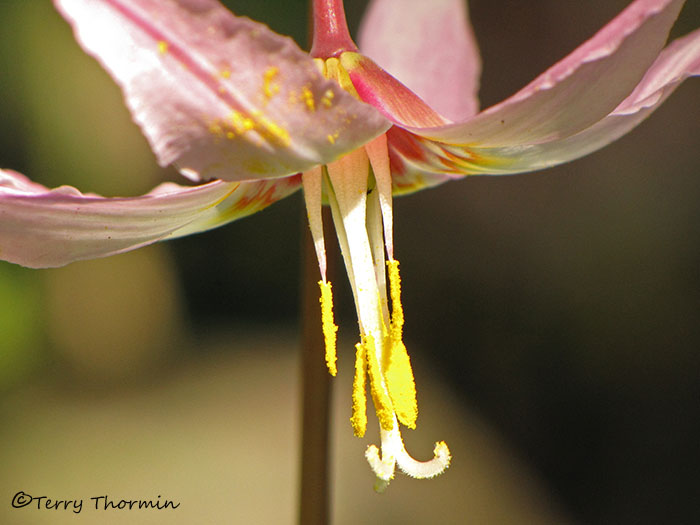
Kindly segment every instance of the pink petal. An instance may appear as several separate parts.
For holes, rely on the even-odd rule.
[[[397,195],[404,195],[435,186],[462,175],[462,172],[452,175],[443,172],[448,168],[443,164],[442,159],[431,152],[430,141],[409,132],[401,128],[394,126],[388,130],[386,134],[388,141],[389,156],[392,176],[392,194]]]
[[[176,237],[212,228],[256,212],[296,190],[300,184],[298,176],[278,180],[236,183],[217,181],[194,187],[185,187],[170,183],[160,185],[147,195],[127,198],[107,198],[92,194],[82,194],[75,188],[64,186],[51,190],[30,180],[16,172],[0,170],[0,259],[30,267],[52,267],[61,266],[77,260],[101,257],[127,251],[162,239]]]
[[[630,131],[657,109],[687,77],[700,75],[700,29],[692,33],[676,40],[664,50],[632,94],[628,97],[609,115],[589,128],[563,140],[531,146],[513,158],[506,168],[508,174],[545,168],[582,157],[607,145]],[[506,152],[494,151],[488,153],[504,158],[508,156]]]
[[[439,171],[448,179],[458,174],[509,174],[536,170],[546,168],[581,157],[605,146],[628,132],[640,123],[665,101],[668,96],[689,76],[700,76],[700,29],[670,43],[659,56],[633,92],[610,114],[590,127],[572,136],[544,143],[527,145],[515,148],[471,148],[431,142],[427,139],[413,135],[408,139],[401,139],[392,144],[393,128],[388,135],[390,139],[390,151],[402,161],[417,169]]]
[[[400,82],[381,68],[368,57],[354,52],[345,52],[340,57],[341,63],[348,73],[352,83],[362,101],[373,106],[383,114],[386,118],[403,127],[423,127],[440,126],[448,122],[442,116],[437,113],[414,93]]]
[[[590,126],[610,113],[634,88],[658,55],[683,4],[684,0],[636,0],[592,38],[510,98],[465,122],[432,129],[411,129],[417,133],[432,139],[474,146],[515,146],[546,142],[572,135]]]
[[[322,77],[310,57],[296,46],[291,39],[277,35],[261,24],[233,15],[215,0],[55,0],[57,7],[73,26],[78,40],[86,50],[97,58],[122,88],[135,121],[140,125],[162,165],[174,163],[187,175],[195,179],[245,180],[288,175],[331,161],[366,142],[387,129],[388,123],[371,108],[358,102],[335,83]]]
[[[466,0],[373,0],[368,7],[360,27],[359,38],[360,50],[412,90],[438,112],[453,120],[463,119],[478,113],[478,91],[481,66],[479,52],[469,19]]]

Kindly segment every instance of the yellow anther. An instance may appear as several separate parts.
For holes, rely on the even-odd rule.
[[[394,421],[393,417],[394,413],[390,398],[386,391],[382,382],[382,376],[379,363],[377,358],[374,338],[370,335],[365,335],[362,343],[366,352],[370,381],[370,390],[374,403],[376,412],[381,428],[388,431],[392,429],[394,425]]]
[[[385,373],[387,387],[397,418],[401,423],[409,428],[415,429],[418,412],[415,383],[408,353],[402,341],[391,340],[388,364]]]
[[[158,52],[163,55],[167,53],[168,51],[169,46],[168,42],[164,41],[160,40],[162,41],[158,41],[157,45],[158,49]]]
[[[334,323],[332,290],[331,283],[320,280],[319,284],[321,291],[321,295],[320,299],[321,309],[322,329],[324,337],[325,347],[325,358],[329,373],[333,376],[337,375],[336,359],[336,335],[338,328]]]
[[[390,290],[390,295],[392,303],[391,326],[391,336],[393,340],[401,340],[404,321],[404,315],[401,300],[401,283],[399,271],[399,262],[394,259],[387,261]]]
[[[327,78],[336,80],[340,85],[342,89],[348,92],[358,99],[360,98],[354,86],[346,69],[341,64],[338,58],[333,57],[325,60],[325,69],[324,74]]]
[[[399,271],[399,262],[393,259],[387,262],[392,309],[390,331],[388,338],[389,351],[386,366],[386,377],[387,387],[398,419],[401,423],[410,428],[415,428],[418,413],[415,383],[409,356],[402,340],[402,333],[404,321],[404,315],[401,300],[401,283]]]
[[[354,435],[358,437],[363,437],[366,431],[367,422],[366,401],[366,392],[365,388],[366,380],[367,358],[366,350],[362,343],[356,343],[356,349],[355,372],[353,383],[352,404],[352,415],[350,419],[353,429]]]

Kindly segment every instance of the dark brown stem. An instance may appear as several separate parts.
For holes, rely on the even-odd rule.
[[[304,215],[303,223],[305,232],[303,240],[302,301],[301,309],[302,345],[301,373],[302,383],[302,412],[301,479],[299,521],[300,525],[326,525],[329,521],[329,471],[328,456],[329,442],[330,376],[325,364],[324,353],[325,349],[322,331],[319,299],[320,293],[318,283],[320,275],[313,243]],[[328,276],[333,277],[334,262],[333,250],[328,251]],[[332,223],[327,207],[324,211],[324,226]],[[332,235],[324,235],[327,241],[334,239]]]

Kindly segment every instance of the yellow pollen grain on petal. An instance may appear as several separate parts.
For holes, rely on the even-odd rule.
[[[334,92],[330,89],[329,90],[328,88],[321,99],[321,104],[327,108],[329,108],[332,106],[333,100],[335,96]]]
[[[279,74],[279,69],[273,66],[266,69],[263,76],[263,90],[266,98],[270,99],[281,90],[278,84],[274,83],[274,78]]]
[[[216,122],[212,122],[209,126],[208,129],[211,134],[216,136],[223,139],[224,133],[222,126],[218,123],[220,122],[214,121]]]
[[[322,331],[324,336],[325,348],[325,359],[329,372],[332,376],[336,376],[337,372],[336,361],[337,361],[336,352],[336,339],[338,327],[334,322],[332,290],[331,283],[321,280],[319,283],[321,294],[320,299],[321,309]]]
[[[363,340],[363,345],[365,349],[367,358],[370,382],[370,389],[376,412],[381,428],[388,431],[392,429],[394,424],[393,416],[394,412],[390,398],[383,387],[380,366],[376,354],[376,350],[374,338],[370,335],[366,335]]]
[[[161,40],[162,41],[158,41],[157,45],[158,49],[158,52],[162,55],[166,54],[168,52],[169,46],[168,42]]]
[[[327,135],[327,139],[330,144],[335,144],[336,139],[338,138],[339,134],[337,131],[336,133]]]
[[[314,97],[313,93],[309,87],[305,86],[302,89],[301,97],[305,104],[307,108],[310,112],[314,112],[316,109]]]
[[[350,419],[355,437],[363,437],[366,431],[367,424],[366,399],[366,392],[365,388],[366,380],[367,360],[366,349],[362,343],[356,343],[355,373],[353,381],[352,406],[352,415]]]
[[[229,120],[233,127],[236,133],[241,134],[245,133],[245,132],[255,128],[255,121],[252,119],[243,115],[243,114],[237,111],[232,111],[229,116]]]
[[[231,74],[231,70],[227,68],[225,68],[221,70],[220,69],[219,74],[221,78],[226,78],[226,79],[230,78]]]

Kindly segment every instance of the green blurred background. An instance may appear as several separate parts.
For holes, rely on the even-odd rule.
[[[434,440],[446,439],[456,456],[451,470],[439,480],[417,483],[398,477],[384,496],[374,496],[362,452],[378,435],[370,428],[368,440],[352,439],[347,423],[352,362],[345,355],[336,387],[333,439],[335,523],[563,523],[697,523],[700,518],[700,318],[700,82],[690,80],[647,122],[619,142],[583,160],[529,176],[467,179],[395,201],[396,255],[402,263],[407,340],[416,364],[422,419],[405,440],[416,455],[427,456]],[[299,194],[255,216],[220,230],[111,258],[37,272],[0,262],[0,522],[12,523],[108,522],[293,523],[295,514],[298,429],[298,315],[302,208]],[[0,10],[0,163],[49,186],[65,184],[108,195],[137,195],[178,174],[158,168],[144,140],[122,104],[119,91],[97,64],[78,49],[68,28],[46,0],[2,0]],[[626,0],[567,1],[472,0],[471,12],[484,61],[481,101],[485,107],[509,95],[593,33],[627,4]],[[183,503],[173,514],[73,513],[10,508],[11,495],[20,490],[59,499],[108,495],[115,499],[168,497]],[[230,0],[229,7],[305,43],[307,13],[305,0]],[[353,306],[345,282],[337,282],[343,353],[350,354],[355,335]],[[689,1],[672,33],[676,37],[700,26],[700,5]],[[356,28],[366,2],[347,0],[349,21]]]

